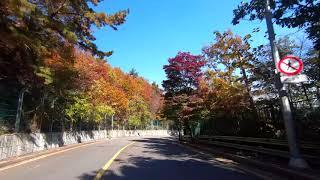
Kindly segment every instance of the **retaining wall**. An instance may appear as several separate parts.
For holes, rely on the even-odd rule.
[[[60,147],[66,145],[92,141],[109,138],[116,137],[141,136],[168,136],[169,132],[166,130],[139,130],[135,131],[127,130],[114,130],[112,131],[103,130],[99,131],[84,131],[78,132],[44,133],[38,133],[26,134],[22,133],[6,135],[0,135],[0,161],[8,158],[22,155],[27,154],[34,152]]]

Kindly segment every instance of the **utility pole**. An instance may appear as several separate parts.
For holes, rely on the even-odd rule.
[[[279,94],[279,96],[281,103],[282,114],[285,125],[290,154],[290,158],[289,165],[290,167],[299,168],[307,168],[309,167],[307,163],[301,156],[297,143],[294,124],[293,121],[291,109],[287,92],[285,85],[281,82],[280,77],[280,73],[278,69],[277,64],[280,60],[279,53],[276,45],[274,27],[273,28],[272,18],[272,14],[270,4],[270,0],[266,0],[266,8],[265,13],[266,21],[268,32],[270,44],[272,52],[272,56],[275,64],[275,84]]]

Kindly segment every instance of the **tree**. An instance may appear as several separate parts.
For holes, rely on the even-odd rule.
[[[81,123],[84,121],[89,121],[90,115],[91,117],[92,106],[93,106],[88,100],[84,98],[80,98],[76,96],[75,96],[73,100],[73,102],[70,102],[65,110],[65,114],[69,117],[71,121],[71,125],[70,129],[73,130],[73,126],[75,122],[79,122]],[[81,130],[81,125],[79,129]]]
[[[0,3],[0,33],[1,37],[0,44],[0,62],[0,77],[4,83],[14,84],[17,89],[27,88],[31,89],[35,87],[40,88],[46,85],[48,79],[50,70],[45,66],[44,60],[53,55],[58,54],[60,58],[71,62],[74,58],[74,48],[76,47],[84,51],[87,51],[98,57],[103,58],[112,54],[112,52],[104,52],[98,49],[94,43],[95,39],[92,30],[93,26],[100,28],[105,26],[109,26],[115,29],[125,21],[128,11],[120,11],[113,14],[109,14],[97,12],[90,6],[97,6],[101,0],[62,0],[48,1],[38,0],[34,1],[28,0],[2,0]]]
[[[151,86],[152,90],[150,94],[149,103],[150,111],[152,114],[153,118],[158,119],[160,119],[160,112],[162,108],[163,104],[163,91],[160,89],[159,88],[157,84],[153,82]]]
[[[190,55],[192,54],[184,52],[180,52],[173,58],[169,58],[169,65],[164,66],[165,73],[166,71],[167,80],[163,81],[163,85],[165,93],[164,98],[164,102],[163,113],[166,118],[175,122],[179,133],[179,138],[184,123],[186,128],[190,128],[188,122],[190,119],[190,103],[192,103],[189,98],[195,95],[197,90],[199,86],[199,83],[203,75],[202,68],[205,64],[203,60],[202,56]]]
[[[205,63],[202,59],[202,57],[200,56],[191,55],[190,53],[183,52],[179,52],[177,56],[169,59],[169,65],[165,65],[164,68],[165,72],[167,76],[167,80],[163,81],[163,86],[165,90],[167,95],[173,95],[177,94],[186,93],[186,94],[190,93],[198,87],[199,83],[200,80],[203,74],[201,70]]]
[[[145,103],[142,97],[135,96],[129,103],[128,118],[129,125],[133,127],[135,129],[140,126],[141,129],[145,128],[147,124],[149,124],[150,121],[152,117],[151,118],[151,113],[146,103],[146,101]]]
[[[313,40],[314,44],[316,50],[320,50],[320,2],[317,0],[292,0],[280,1],[270,0],[271,7],[273,15],[274,22],[279,25],[283,27],[294,28],[305,28],[306,32],[308,35],[309,39]],[[239,23],[241,19],[248,17],[250,21],[258,19],[260,20],[264,19],[264,14],[266,6],[266,0],[252,0],[248,2],[242,2],[234,11],[234,17],[232,23],[235,25]],[[317,55],[320,56],[320,54]]]
[[[139,75],[137,71],[135,71],[137,70],[133,68],[129,71],[129,75],[136,77],[140,76]]]
[[[122,89],[114,87],[114,85],[107,82],[103,79],[101,78],[97,80],[96,80],[94,84],[88,92],[87,92],[89,97],[90,97],[95,104],[104,104],[108,105],[114,109],[115,111],[116,116],[122,119],[126,118],[128,109],[129,101],[128,96]]]
[[[208,70],[203,80],[199,89],[199,96],[203,99],[204,113],[206,113],[207,118],[203,118],[205,122],[212,129],[203,129],[206,131],[210,131],[209,134],[220,135],[239,135],[239,134],[248,136],[249,135],[256,135],[256,130],[257,126],[253,126],[248,116],[251,112],[248,107],[249,107],[248,95],[246,89],[244,85],[236,80],[238,77],[221,72],[217,71]]]
[[[313,49],[312,49],[306,54],[308,55],[305,61],[305,71],[306,73],[316,85],[316,86],[318,89],[318,94],[320,100],[320,90],[319,92],[320,84],[320,57],[317,57],[317,54],[320,52]]]
[[[0,22],[1,32],[6,33],[13,37],[21,40],[29,46],[32,50],[37,52],[42,55],[45,54],[53,49],[63,47],[66,43],[76,45],[84,50],[88,50],[101,58],[110,55],[110,52],[105,53],[97,49],[96,45],[93,42],[95,38],[91,29],[93,25],[99,28],[107,25],[115,29],[124,22],[128,11],[121,11],[111,14],[96,12],[89,6],[92,5],[97,6],[101,0],[88,0],[84,1],[78,0],[33,1],[23,0],[4,0],[0,2],[1,15]]]
[[[278,97],[277,91],[274,85],[274,63],[271,56],[271,49],[269,45],[261,45],[253,49],[254,59],[253,57],[252,66],[253,68],[251,69],[252,73],[251,81],[255,83],[253,87],[254,91],[254,95],[258,96],[261,95],[265,95],[269,96],[269,98],[273,99]],[[288,55],[298,54],[299,46],[292,40],[287,36],[278,39],[276,42],[279,51],[280,59]]]
[[[101,105],[96,105],[95,108],[92,113],[93,115],[92,117],[95,122],[99,124],[98,125],[99,130],[100,130],[101,124],[103,121],[104,119],[104,122],[109,115],[109,117],[115,114],[115,112],[113,108],[105,104],[99,104]]]
[[[203,51],[207,58],[209,63],[214,69],[218,68],[225,72],[226,78],[230,77],[229,81],[232,82],[232,76],[238,68],[242,75],[242,79],[244,83],[247,90],[248,95],[251,109],[256,113],[256,110],[251,92],[251,83],[249,79],[248,71],[251,71],[252,65],[253,55],[250,50],[251,48],[249,43],[250,35],[246,35],[243,39],[240,36],[234,35],[232,31],[229,30],[223,33],[215,32],[215,43],[209,46],[204,48]],[[219,68],[218,65],[223,66],[223,68]]]
[[[38,88],[30,88],[26,94],[24,104],[23,129],[32,132],[41,130],[45,132],[50,131],[62,131],[67,127],[73,130],[81,129],[84,130],[90,130],[100,128],[103,123],[107,127],[106,119],[112,115],[117,119],[116,123],[123,125],[129,125],[133,127],[138,125],[142,128],[146,128],[149,122],[152,118],[156,118],[162,106],[162,92],[158,87],[151,84],[146,80],[141,77],[136,77],[129,74],[125,73],[120,69],[111,67],[107,62],[88,53],[77,49],[72,50],[73,61],[67,61],[58,53],[53,53],[43,60],[43,64],[36,73],[42,78],[43,84]]]
[[[299,56],[304,62],[304,69],[303,74],[306,74],[309,78],[309,82],[297,84],[287,84],[290,103],[293,110],[295,121],[298,127],[298,135],[307,137],[305,135],[314,133],[314,127],[318,126],[317,118],[313,118],[319,115],[315,103],[319,97],[319,91],[317,85],[319,74],[318,70],[319,68],[317,52],[313,53],[314,49],[310,48],[291,39],[287,36],[284,36],[276,41],[279,52],[281,58],[288,55],[294,55]],[[263,132],[266,136],[277,137],[275,132],[284,132],[284,126],[281,115],[278,93],[274,85],[274,64],[271,55],[271,49],[269,45],[263,45],[255,48],[254,53],[255,58],[253,62],[254,68],[252,69],[253,93],[256,98],[256,103],[260,111],[260,119],[264,122],[262,125]]]

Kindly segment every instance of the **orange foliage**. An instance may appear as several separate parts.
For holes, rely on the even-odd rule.
[[[94,58],[92,55],[78,51],[75,51],[75,61],[73,67],[78,73],[76,81],[80,90],[90,99],[93,104],[100,104],[102,103],[110,106],[115,109],[117,116],[125,119],[128,115],[128,110],[129,102],[137,96],[142,97],[145,103],[149,106],[149,110],[154,117],[161,107],[161,92],[158,88],[153,86],[146,80],[141,77],[132,76],[122,71],[121,69],[112,67],[104,61],[99,59]]]

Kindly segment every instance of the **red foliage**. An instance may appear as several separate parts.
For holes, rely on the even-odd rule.
[[[169,65],[164,65],[164,69],[167,75],[167,80],[163,82],[163,85],[166,91],[170,93],[187,92],[189,92],[195,89],[199,86],[199,83],[203,75],[201,68],[205,65],[205,61],[203,60],[202,56],[194,55],[189,54],[191,53],[185,52],[179,52],[177,56],[169,59]]]

